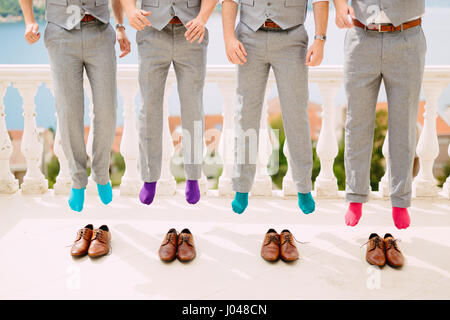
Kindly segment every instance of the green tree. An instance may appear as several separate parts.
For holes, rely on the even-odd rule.
[[[385,172],[385,161],[382,152],[382,148],[387,130],[387,110],[379,110],[376,114],[373,149],[371,162],[370,181],[371,186],[374,191],[378,190],[378,184]],[[282,188],[282,182],[287,170],[287,161],[282,150],[285,142],[285,135],[281,116],[278,116],[271,121],[271,128],[279,130],[279,139],[280,149],[272,151],[274,152],[278,152],[279,162],[279,170],[272,177],[272,182],[280,188]],[[345,171],[344,160],[345,142],[342,138],[338,145],[338,153],[333,166],[334,173],[337,179],[339,190],[345,190]],[[316,152],[316,142],[313,140],[313,159],[312,180],[314,183],[320,171],[320,161]]]

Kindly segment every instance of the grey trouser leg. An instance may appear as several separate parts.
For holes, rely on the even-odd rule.
[[[380,33],[367,31],[357,28],[350,29],[347,34],[345,44],[345,63],[344,80],[349,105],[348,109],[345,139],[346,143],[345,157],[346,177],[346,199],[351,202],[365,202],[369,199],[370,185],[370,166],[372,151],[376,104],[381,81],[385,83],[389,108],[389,152],[391,201],[393,206],[400,207],[410,207],[411,197],[412,166],[415,152],[417,112],[421,85],[422,81],[426,48],[425,39],[421,27],[416,27],[403,32],[387,33]]]
[[[248,54],[246,64],[238,66],[238,80],[236,114],[235,163],[233,174],[233,191],[247,193],[251,190],[256,170],[257,152],[261,114],[270,67],[272,66],[276,77],[279,92],[283,121],[290,152],[293,178],[299,192],[306,193],[311,192],[312,152],[307,111],[308,94],[307,69],[304,65],[305,61],[308,38],[303,26],[296,27],[287,31],[253,31],[241,22],[237,29],[237,36],[244,45]],[[245,149],[245,157],[240,151]],[[246,136],[244,141],[242,134]]]
[[[140,161],[142,179],[146,182],[153,182],[159,180],[161,173],[162,149],[162,136],[163,120],[163,109],[165,85],[169,68],[172,63],[176,74],[178,90],[180,99],[183,134],[183,149],[185,173],[188,180],[197,180],[201,178],[201,169],[203,157],[203,90],[206,72],[206,61],[208,38],[208,34],[200,45],[196,42],[191,44],[185,39],[184,34],[186,30],[184,26],[167,25],[163,30],[159,31],[153,28],[147,28],[137,33],[136,40],[138,44],[139,60],[139,80],[142,103],[139,115]]]
[[[81,28],[68,31],[52,23],[48,23],[45,33],[45,42],[49,55],[54,83],[55,99],[55,106],[58,113],[63,150],[69,163],[74,188],[84,188],[87,184],[87,176],[86,167],[87,157],[84,136],[84,104],[83,73],[85,67],[91,85],[94,108],[94,118],[91,126],[94,136],[93,143],[92,174],[94,181],[100,184],[106,184],[109,180],[109,173],[110,155],[116,124],[117,93],[116,78],[115,34],[110,24],[103,24],[97,21],[81,23]]]

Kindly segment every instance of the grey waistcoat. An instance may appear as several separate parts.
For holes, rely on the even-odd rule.
[[[286,29],[303,24],[305,20],[308,0],[241,0],[240,20],[255,32],[263,25],[265,21],[269,19],[279,25],[282,29]]]
[[[425,11],[425,0],[352,0],[352,6],[355,11],[356,18],[363,23],[367,25],[367,21],[370,20],[371,16],[376,15],[380,10],[384,11],[391,21],[393,25],[397,26],[411,20],[415,17],[422,15]]]
[[[151,22],[152,26],[158,30],[162,30],[169,22],[175,15],[185,24],[196,17],[199,13],[201,4],[201,0],[142,0],[142,4],[141,9],[152,12],[150,16],[146,18]]]
[[[85,14],[89,14],[95,17],[103,23],[109,23],[110,17],[108,2],[108,0],[46,0],[46,20],[59,26],[69,30],[73,29]]]

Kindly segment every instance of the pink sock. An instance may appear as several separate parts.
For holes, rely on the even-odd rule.
[[[349,226],[355,226],[359,221],[362,215],[362,203],[360,203],[350,202],[348,210],[345,216],[345,223]]]
[[[410,217],[407,208],[392,207],[392,214],[395,226],[399,229],[405,229],[409,227],[410,225]]]

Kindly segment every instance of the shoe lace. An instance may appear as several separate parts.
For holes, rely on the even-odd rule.
[[[400,252],[400,251],[397,245],[397,241],[402,241],[399,239],[388,239],[386,247],[386,250],[391,249],[389,248],[394,247],[394,249]]]
[[[105,242],[105,238],[103,233],[102,230],[96,230],[92,239],[92,241],[97,240],[104,243]]]
[[[86,231],[85,229],[82,229],[78,230],[76,238],[72,244],[65,246],[68,247],[73,246],[76,242],[83,238],[84,240],[88,241],[90,240],[90,236],[89,235]]]
[[[375,249],[377,247],[381,249],[382,249],[381,244],[381,238],[377,237],[370,239],[365,243],[360,246],[360,247],[364,247],[362,246],[369,244],[373,239],[373,244],[374,244],[372,248],[368,249],[371,251]]]
[[[174,235],[173,233],[169,233],[167,237],[165,243],[162,244],[162,246],[164,246],[170,243]]]
[[[190,239],[189,236],[185,235],[182,235],[180,238],[180,244],[179,242],[180,247],[183,243],[185,243],[190,246],[192,247],[192,245],[189,240]]]
[[[266,242],[264,246],[266,246],[273,242],[274,243],[278,245],[279,243],[279,238],[275,235],[269,235]]]
[[[289,233],[290,234],[284,234],[284,241],[282,241],[283,243],[288,242],[292,245],[295,246],[295,245],[294,241],[301,244],[306,244],[310,242],[302,242],[297,240],[293,234]]]

